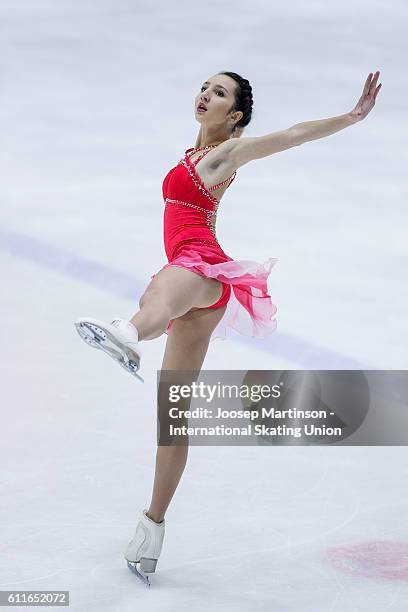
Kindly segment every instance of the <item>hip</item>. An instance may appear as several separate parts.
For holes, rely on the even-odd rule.
[[[223,259],[230,259],[223,250],[218,241],[213,238],[191,237],[189,238],[165,243],[165,248],[168,261],[172,260],[180,254],[183,249],[191,249],[199,252],[202,251],[221,257]]]

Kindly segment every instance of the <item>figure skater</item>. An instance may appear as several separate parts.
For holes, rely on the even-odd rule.
[[[165,176],[162,187],[164,202],[164,244],[168,263],[154,275],[139,301],[139,309],[130,320],[117,318],[108,323],[86,317],[75,322],[78,333],[91,346],[107,353],[132,374],[143,381],[139,373],[141,356],[140,343],[167,334],[162,370],[187,370],[200,372],[210,341],[216,338],[225,338],[229,327],[242,334],[262,338],[274,331],[276,307],[268,293],[267,280],[276,257],[260,263],[249,260],[234,260],[223,251],[216,236],[215,223],[220,200],[236,175],[236,170],[249,162],[332,134],[364,119],[374,106],[381,84],[377,85],[379,73],[368,75],[360,98],[352,111],[330,118],[300,123],[281,131],[258,137],[239,138],[251,119],[253,102],[252,89],[248,80],[233,72],[221,72],[204,82],[194,101],[195,117],[200,127],[195,147],[187,149],[183,158]],[[154,572],[162,547],[165,528],[165,514],[186,465],[188,445],[182,446],[158,446],[152,498],[148,511],[144,508],[135,534],[124,553],[129,565],[140,563],[140,569],[146,573]]]

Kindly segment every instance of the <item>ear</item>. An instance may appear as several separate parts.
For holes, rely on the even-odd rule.
[[[236,111],[234,119],[237,120],[238,123],[242,118],[244,116],[242,111]]]

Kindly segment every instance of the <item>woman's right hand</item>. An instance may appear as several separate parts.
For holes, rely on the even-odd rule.
[[[373,73],[369,73],[364,86],[363,92],[355,107],[351,112],[351,116],[357,121],[364,119],[373,108],[379,91],[382,85],[381,82],[376,88],[376,84],[380,73],[378,70],[372,79]]]

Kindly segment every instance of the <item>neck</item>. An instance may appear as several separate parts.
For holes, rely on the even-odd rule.
[[[221,143],[230,138],[230,134],[226,134],[225,132],[220,133],[220,130],[212,130],[206,129],[201,125],[195,144],[195,148],[198,148],[213,145],[217,145]]]

